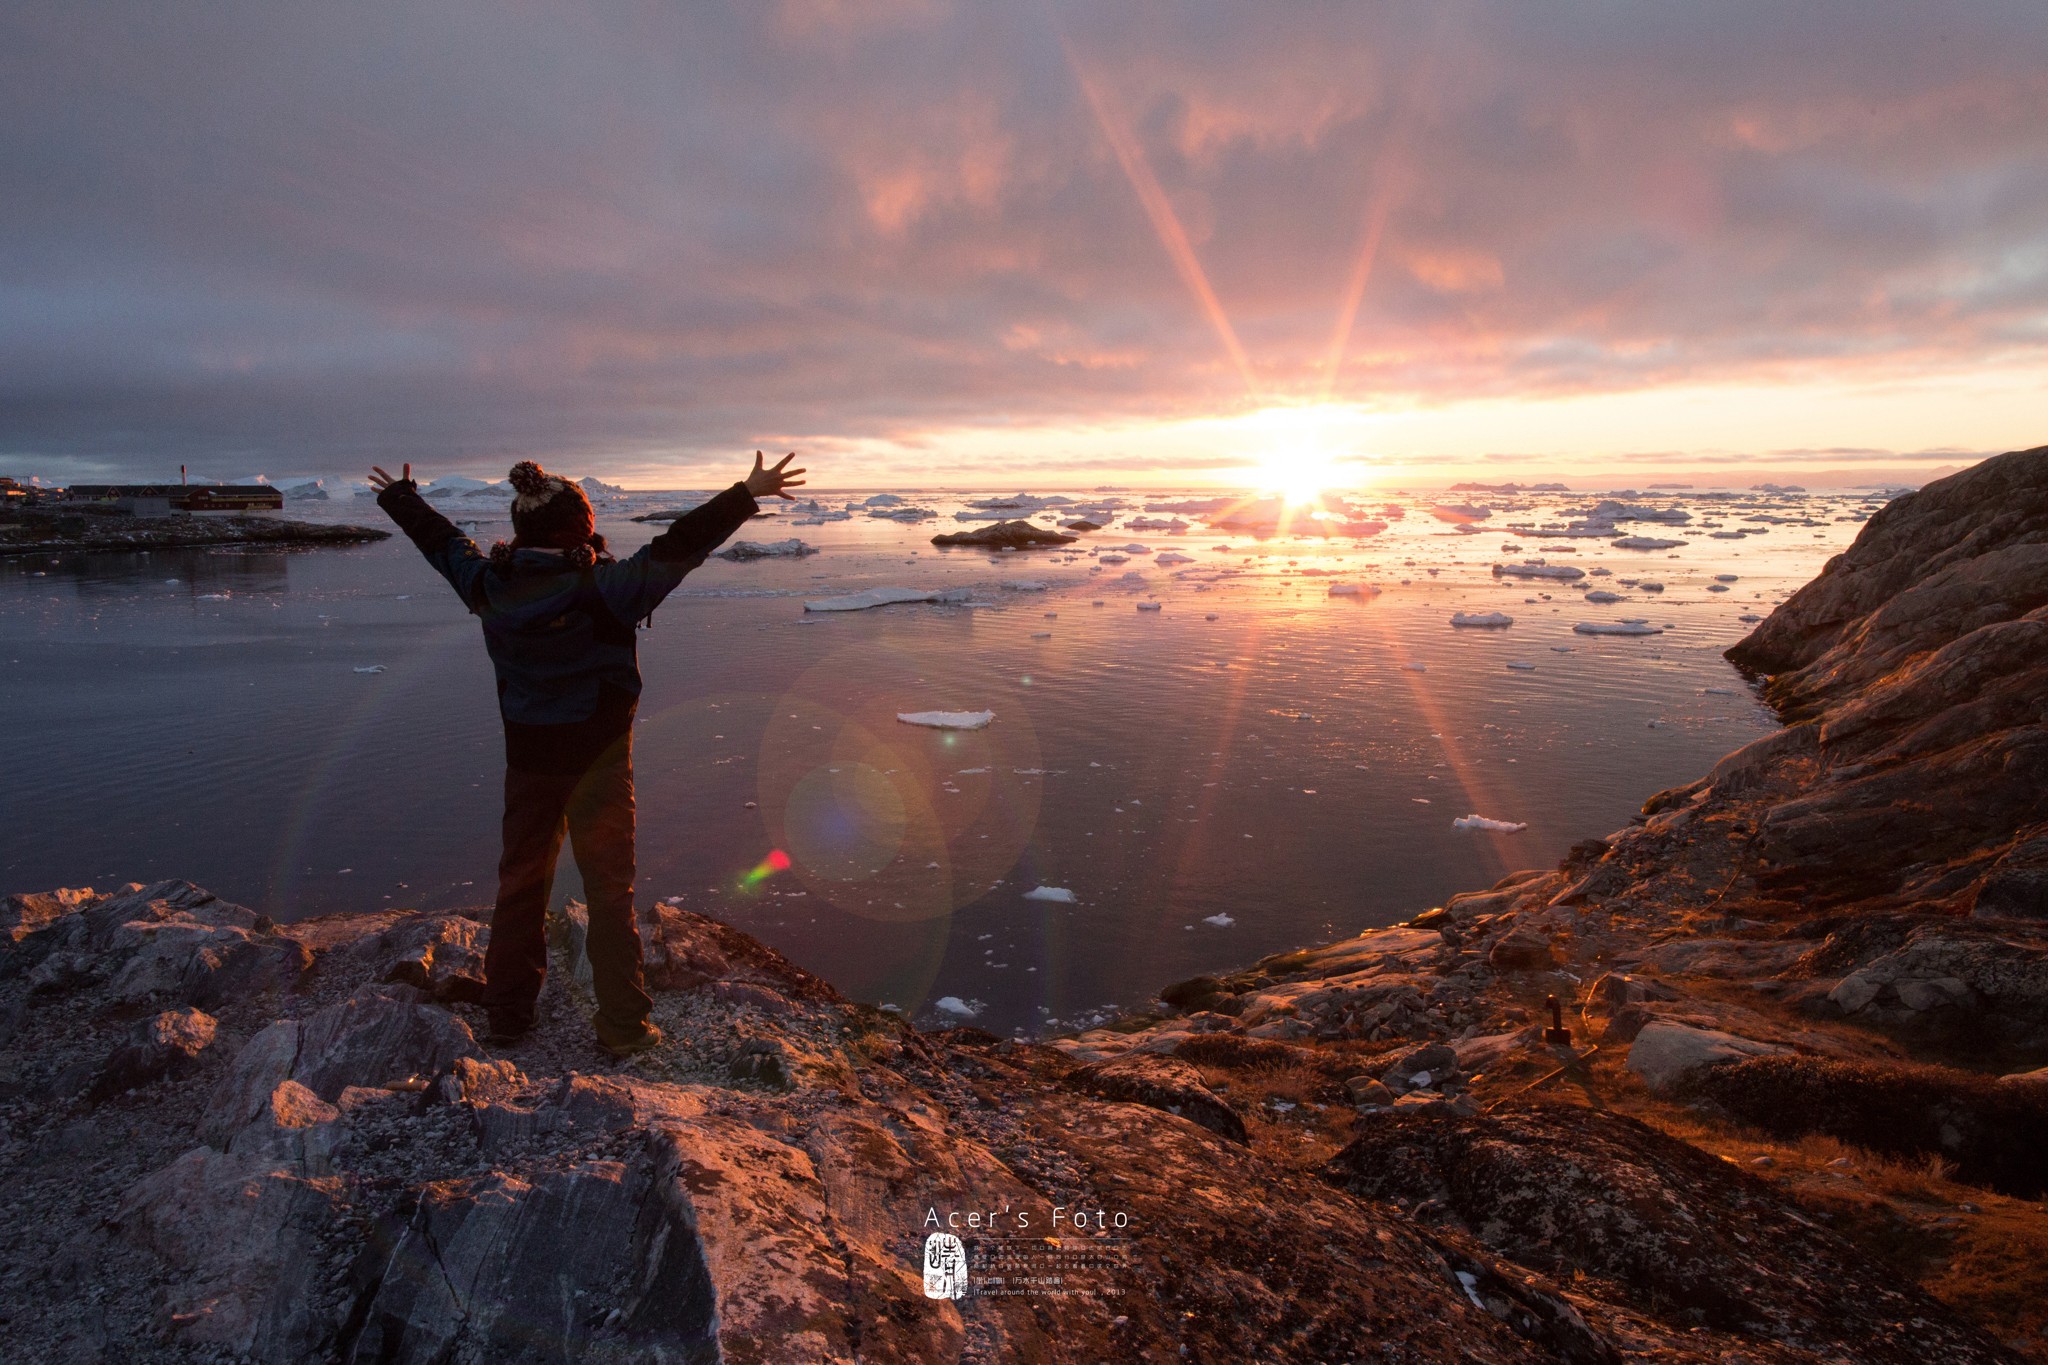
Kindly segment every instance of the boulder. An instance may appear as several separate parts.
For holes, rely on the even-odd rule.
[[[182,1078],[197,1067],[200,1057],[216,1038],[217,1023],[213,1017],[193,1008],[165,1011],[138,1025],[100,1068],[87,1096],[93,1103],[167,1079]]]
[[[1657,1094],[1672,1091],[1689,1072],[1745,1058],[1790,1050],[1777,1045],[1761,1043],[1716,1030],[1694,1027],[1654,1018],[1641,1027],[1629,1049],[1625,1066]]]
[[[334,1174],[333,1159],[342,1137],[342,1109],[326,1102],[298,1082],[286,1079],[276,1086],[260,1112],[228,1139],[227,1153],[284,1169],[301,1176],[320,1177]]]
[[[346,950],[350,960],[361,964],[372,980],[405,984],[419,989],[444,1002],[477,1000],[484,977],[484,959],[489,937],[489,925],[462,913],[412,913],[352,944]]]
[[[92,904],[96,898],[92,888],[62,888],[40,893],[21,893],[0,898],[0,936],[10,946],[63,917]]]
[[[331,1104],[350,1086],[376,1087],[415,1077],[430,1081],[447,1071],[458,1058],[482,1059],[483,1054],[468,1026],[443,1008],[424,1001],[423,994],[411,986],[370,985],[300,1021],[278,1021],[263,1029],[247,1044],[215,1091],[202,1132],[208,1141],[224,1147],[230,1135],[263,1112],[280,1082],[292,1079]]]
[[[112,1219],[125,1238],[156,1253],[175,1274],[166,1287],[168,1335],[174,1345],[225,1350],[266,1362],[323,1358],[337,1326],[325,1296],[323,1242],[343,1208],[340,1181],[309,1178],[278,1169],[261,1156],[233,1155],[200,1146],[135,1185],[125,1195]]]
[[[1104,1099],[1146,1105],[1179,1116],[1233,1142],[1244,1143],[1249,1140],[1243,1121],[1226,1102],[1207,1088],[1198,1070],[1188,1062],[1152,1053],[1134,1052],[1113,1059],[1085,1066],[1065,1078],[1067,1087]]]
[[[1548,937],[1530,928],[1517,926],[1496,941],[1488,952],[1487,963],[1497,971],[1548,970],[1556,965],[1556,960]]]

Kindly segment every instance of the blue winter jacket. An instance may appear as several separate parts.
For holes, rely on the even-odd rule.
[[[680,517],[646,546],[626,558],[577,570],[545,550],[520,549],[503,571],[420,495],[413,480],[399,480],[380,491],[377,501],[481,621],[507,733],[508,759],[515,768],[580,771],[609,743],[626,734],[643,684],[637,665],[635,629],[690,572],[759,509],[741,482]]]

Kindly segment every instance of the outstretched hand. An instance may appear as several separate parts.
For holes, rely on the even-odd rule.
[[[744,481],[748,492],[757,499],[771,495],[794,501],[793,495],[783,490],[792,487],[802,486],[805,481],[798,477],[806,472],[805,468],[787,469],[790,460],[794,458],[794,451],[786,455],[774,466],[765,468],[762,452],[757,450],[753,469]]]
[[[402,465],[402,475],[396,480],[380,467],[373,467],[369,481],[373,488],[381,492],[395,482],[402,481],[410,481],[412,477],[409,462]]]

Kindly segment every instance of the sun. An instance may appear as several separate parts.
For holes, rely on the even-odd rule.
[[[1350,413],[1319,406],[1269,408],[1247,419],[1247,433],[1257,451],[1249,472],[1261,493],[1276,494],[1296,506],[1317,504],[1325,492],[1339,485],[1344,475],[1340,462],[1356,419]]]
[[[1259,457],[1257,468],[1260,491],[1279,495],[1290,505],[1303,506],[1318,504],[1323,494],[1338,480],[1334,459],[1328,452],[1309,448],[1268,450]]]

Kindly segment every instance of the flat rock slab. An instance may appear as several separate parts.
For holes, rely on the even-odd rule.
[[[1643,1026],[1630,1047],[1626,1063],[1627,1069],[1639,1076],[1654,1093],[1671,1092],[1687,1074],[1706,1067],[1750,1057],[1784,1053],[1791,1050],[1774,1044],[1761,1043],[1717,1030],[1696,1028],[1661,1020],[1653,1020]]]

